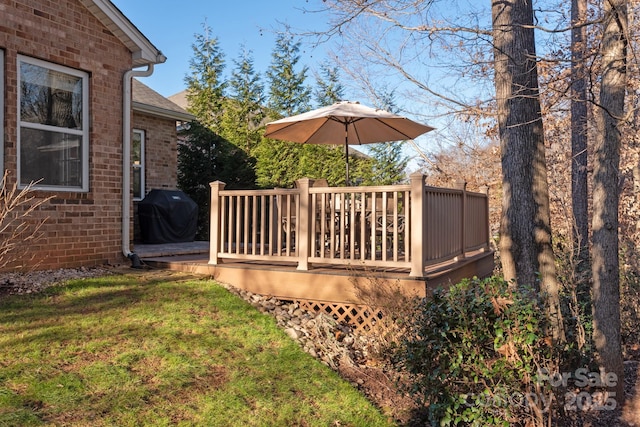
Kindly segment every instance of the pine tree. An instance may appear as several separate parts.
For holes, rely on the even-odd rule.
[[[318,106],[324,106],[333,104],[344,99],[344,87],[340,81],[339,69],[335,66],[332,67],[328,62],[325,62],[320,65],[320,70],[316,77],[316,87],[314,91],[315,99]]]
[[[226,189],[240,189],[253,188],[255,181],[254,163],[243,151],[198,122],[193,122],[180,134],[186,141],[178,146],[178,187],[191,197],[199,207],[198,230],[198,238],[207,240],[209,233],[210,182],[218,180],[226,183]]]
[[[234,62],[234,69],[229,84],[230,96],[224,105],[224,111],[221,126],[221,132],[224,137],[250,155],[252,151],[259,142],[261,133],[260,129],[265,118],[264,107],[265,96],[264,91],[264,86],[261,82],[259,74],[255,72],[253,57],[251,51],[242,46],[240,54]]]
[[[407,178],[405,172],[408,162],[408,158],[403,153],[403,144],[400,142],[387,142],[385,143],[372,144],[369,151],[370,156],[373,158],[372,171],[373,180],[372,185],[392,185],[400,183]]]
[[[189,62],[191,73],[184,78],[187,89],[188,110],[197,117],[198,121],[215,132],[219,132],[219,123],[223,108],[223,102],[227,84],[223,77],[223,72],[225,67],[224,54],[220,49],[218,38],[211,36],[211,28],[204,23],[203,27],[204,33],[195,35],[195,41],[192,45],[193,55]]]
[[[204,239],[208,238],[209,230],[210,182],[218,180],[226,183],[228,189],[241,188],[254,188],[255,182],[254,161],[244,151],[228,141],[222,135],[224,129],[231,129],[232,125],[223,126],[224,110],[227,103],[224,97],[227,84],[223,77],[224,63],[224,56],[219,48],[217,38],[212,38],[210,28],[204,25],[204,34],[196,34],[196,41],[192,46],[194,55],[190,61],[191,74],[185,78],[189,109],[197,118],[181,133],[185,141],[178,146],[178,186],[196,202],[199,208],[198,231],[198,238]]]
[[[266,74],[269,85],[269,94],[268,105],[274,114],[281,117],[299,114],[310,109],[311,89],[305,83],[309,67],[304,66],[299,71],[295,71],[300,59],[300,48],[301,42],[296,40],[286,32],[282,32],[276,39],[276,45],[272,53],[272,61]]]
[[[275,119],[285,116],[295,115],[310,110],[311,89],[305,84],[308,68],[304,66],[298,72],[296,68],[300,59],[300,42],[295,40],[288,33],[280,33],[276,40],[276,45],[273,50],[271,64],[266,74],[269,87],[268,105],[271,117]],[[301,159],[306,146],[295,143],[264,139],[256,152],[258,185],[266,187],[291,187],[295,180],[304,176],[301,166]]]
[[[408,157],[403,154],[404,142],[398,141],[396,142],[390,142],[374,144],[370,146],[369,153],[372,158],[372,180],[371,185],[390,185],[397,184],[406,179],[406,175],[405,171],[408,164]],[[395,96],[393,92],[390,92],[381,94],[380,108],[393,113],[397,113],[397,107],[395,103]]]

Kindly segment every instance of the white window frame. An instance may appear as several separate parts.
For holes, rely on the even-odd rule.
[[[89,129],[90,125],[89,118],[89,74],[86,72],[37,59],[19,54],[17,57],[18,94],[17,99],[18,124],[17,129],[17,176],[19,187],[23,188],[30,183],[21,181],[21,130],[23,127],[38,130],[58,132],[62,130],[66,133],[79,136],[81,137],[82,150],[81,159],[81,177],[82,182],[80,186],[49,185],[43,184],[37,184],[32,188],[48,191],[77,192],[89,192]],[[23,122],[21,119],[21,112],[20,108],[21,104],[20,96],[21,80],[21,72],[20,68],[23,63],[31,64],[44,68],[82,78],[82,129],[78,130],[46,125],[37,123]]]
[[[140,134],[140,164],[138,165],[131,161],[132,173],[132,177],[135,169],[140,169],[140,197],[133,197],[133,201],[138,201],[142,200],[145,196],[145,187],[146,189],[145,179],[146,171],[145,158],[146,132],[141,129],[133,129],[133,135]],[[132,194],[135,194],[133,190],[134,179],[131,180],[132,188]],[[133,143],[132,146],[133,149]]]

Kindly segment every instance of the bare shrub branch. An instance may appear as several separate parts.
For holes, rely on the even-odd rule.
[[[32,182],[23,188],[18,188],[17,182],[9,184],[9,172],[5,170],[0,183],[0,271],[10,266],[16,268],[23,268],[34,258],[28,256],[29,247],[37,241],[42,235],[41,229],[47,218],[35,219],[33,214],[44,204],[54,197],[39,198],[34,195],[33,190],[37,182]]]

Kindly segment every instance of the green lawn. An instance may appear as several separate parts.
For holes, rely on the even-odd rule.
[[[133,273],[73,281],[37,295],[4,297],[0,302],[0,426],[53,425],[92,426],[192,425],[211,426],[386,426],[392,424],[356,390],[332,371],[305,353],[278,328],[272,318],[260,313],[213,281],[195,279],[164,272]]]

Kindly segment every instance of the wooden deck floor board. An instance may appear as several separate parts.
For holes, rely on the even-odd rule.
[[[401,268],[389,268],[374,270],[356,265],[339,266],[326,264],[313,264],[308,271],[297,270],[295,262],[237,261],[227,260],[217,265],[209,265],[208,247],[203,242],[195,245],[175,244],[152,248],[156,245],[136,245],[136,252],[145,264],[157,268],[184,271],[209,276],[215,279],[252,292],[284,298],[358,303],[358,288],[370,286],[383,280],[395,283],[408,293],[426,297],[435,287],[454,283],[465,277],[490,275],[493,270],[493,252],[489,251],[466,254],[466,259],[428,266],[422,277],[409,277],[409,270]]]

